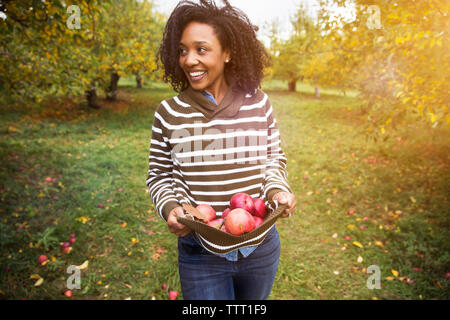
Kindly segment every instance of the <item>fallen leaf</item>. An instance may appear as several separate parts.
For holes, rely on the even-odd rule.
[[[374,241],[374,244],[378,246],[383,247],[384,246],[382,242],[380,241]]]
[[[42,277],[38,274],[33,274],[28,278],[33,279],[41,279]]]
[[[391,271],[394,276],[397,277],[398,277],[399,273],[399,272],[393,269]]]
[[[411,202],[416,203],[416,199],[412,196],[410,196],[410,198]]]
[[[394,277],[390,276],[389,276],[385,278],[386,280],[390,281],[394,280]]]
[[[34,286],[36,287],[42,285],[42,284],[44,280],[43,278],[39,278],[35,283]]]
[[[360,242],[356,241],[355,240],[352,244],[360,248],[363,248],[363,246]]]
[[[83,270],[87,268],[89,263],[89,261],[87,260],[83,262],[84,263],[79,266],[78,265],[78,269]]]
[[[182,205],[186,212],[193,216],[193,217],[197,218],[201,220],[207,220],[208,217],[204,214],[202,213],[194,207],[185,203],[182,204]]]
[[[362,263],[363,261],[363,259],[360,255],[357,259],[358,264],[359,263]]]

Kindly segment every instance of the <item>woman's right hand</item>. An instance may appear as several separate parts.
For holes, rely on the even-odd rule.
[[[185,236],[191,232],[191,230],[186,226],[182,224],[177,221],[177,217],[185,217],[184,210],[181,206],[175,208],[171,210],[168,216],[167,222],[168,226],[170,232],[178,236],[184,237]]]

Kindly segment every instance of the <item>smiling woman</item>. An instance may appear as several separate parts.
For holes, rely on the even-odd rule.
[[[206,205],[220,217],[230,204],[231,197],[238,193],[245,193],[254,199],[262,199],[269,210],[275,210],[279,204],[285,204],[287,209],[280,208],[283,218],[294,212],[296,204],[294,196],[287,182],[286,158],[281,148],[280,136],[268,96],[259,89],[264,67],[270,62],[263,46],[256,38],[256,29],[243,12],[233,7],[226,0],[220,9],[213,1],[201,0],[199,4],[189,1],[181,1],[168,19],[159,53],[165,72],[165,78],[180,95],[163,101],[156,110],[152,129],[147,184],[151,198],[159,214],[167,223],[169,231],[178,237],[178,258],[181,287],[184,299],[264,299],[269,296],[277,269],[280,253],[280,240],[275,224],[260,234],[247,233],[250,238],[237,244],[220,246],[209,242],[180,222],[185,216],[183,205],[195,206]],[[250,221],[252,216],[247,211]]]
[[[165,80],[170,82],[175,90],[179,92],[185,89],[189,86],[188,76],[180,63],[183,56],[188,53],[187,44],[192,49],[193,43],[185,43],[181,41],[182,35],[192,37],[193,33],[197,40],[206,42],[211,39],[212,34],[216,40],[214,44],[218,44],[220,51],[228,53],[229,62],[224,67],[224,74],[228,82],[235,82],[238,87],[249,93],[254,91],[259,85],[263,77],[263,71],[270,63],[270,58],[263,45],[256,37],[258,27],[254,26],[243,12],[227,3],[224,7],[219,8],[212,2],[205,5],[183,0],[174,10],[168,20],[164,33],[164,39],[160,48],[158,56],[164,67],[165,73]],[[206,45],[202,50],[197,42],[197,54],[208,53]],[[202,30],[197,24],[207,24],[211,30]],[[201,34],[194,34],[201,30]],[[190,24],[189,30],[185,29]],[[192,25],[193,21],[198,23]]]

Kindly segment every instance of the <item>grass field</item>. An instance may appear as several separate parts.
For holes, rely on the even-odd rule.
[[[145,184],[148,165],[148,153],[154,110],[160,101],[175,94],[166,85],[150,83],[143,89],[135,89],[132,81],[122,81],[118,103],[104,103],[102,110],[89,110],[83,103],[47,101],[42,107],[30,110],[24,106],[1,106],[0,135],[0,151],[2,162],[0,173],[1,222],[0,227],[0,299],[66,299],[63,295],[69,275],[66,268],[88,261],[88,267],[81,271],[81,288],[74,291],[73,299],[168,299],[168,292],[160,287],[165,282],[171,290],[181,291],[178,277],[176,239],[154,211]],[[282,241],[281,260],[270,299],[449,299],[450,256],[449,217],[450,146],[448,128],[429,129],[419,124],[401,126],[384,143],[367,140],[362,128],[365,117],[360,111],[356,94],[351,92],[344,96],[336,90],[322,90],[320,100],[314,98],[313,88],[307,85],[299,85],[296,93],[287,92],[283,84],[273,82],[263,85],[271,100],[281,133],[283,147],[288,159],[289,182],[297,197],[297,211],[293,217],[279,220],[277,227]],[[369,289],[366,281],[377,273],[367,273],[370,265],[379,267],[380,289]],[[64,254],[60,247],[72,232],[77,236],[71,251]],[[36,260],[43,253],[51,260],[42,266]]]

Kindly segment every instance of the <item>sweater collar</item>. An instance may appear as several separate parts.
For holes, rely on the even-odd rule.
[[[194,108],[200,112],[205,115],[208,120],[213,118],[219,115],[225,117],[234,117],[238,112],[244,101],[245,95],[244,93],[236,88],[232,85],[230,85],[227,92],[222,100],[218,105],[210,100],[200,91],[195,90],[190,86],[185,90],[180,93],[180,98],[190,104]]]

